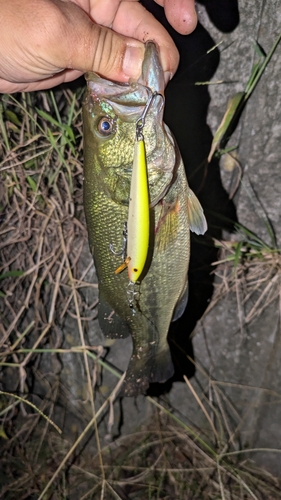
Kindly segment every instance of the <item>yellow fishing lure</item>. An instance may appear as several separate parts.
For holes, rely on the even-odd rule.
[[[145,118],[147,113],[154,98],[158,95],[163,96],[154,91],[150,96],[146,104],[143,112],[136,124],[136,141],[135,141],[133,162],[130,192],[126,239],[127,255],[122,264],[116,269],[115,273],[118,274],[128,267],[129,282],[133,284],[137,282],[144,269],[147,258],[149,246],[150,224],[150,210],[149,187],[144,137],[142,131],[145,124]]]
[[[130,193],[128,220],[127,249],[128,269],[129,280],[134,283],[138,280],[144,268],[147,258],[149,243],[150,222],[149,205],[149,192],[147,166],[144,140],[141,133],[139,138],[137,137],[134,148],[134,155]]]

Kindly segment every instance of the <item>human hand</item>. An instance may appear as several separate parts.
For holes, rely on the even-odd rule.
[[[136,0],[0,0],[0,17],[1,21],[0,40],[0,93],[46,89],[77,78],[87,71],[94,71],[107,78],[123,82],[140,75],[144,51],[143,41],[154,40],[159,46],[162,65],[168,81],[175,72],[178,64],[178,52],[171,38],[161,24]],[[193,0],[154,0],[163,6],[168,20],[178,32],[185,34],[189,33],[195,28],[197,20]]]

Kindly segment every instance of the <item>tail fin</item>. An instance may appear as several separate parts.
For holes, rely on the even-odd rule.
[[[164,383],[173,376],[174,372],[174,367],[171,356],[170,350],[168,342],[164,349],[158,352],[155,358],[151,372],[150,377],[150,382],[153,383],[157,382],[160,383]]]
[[[148,388],[150,383],[163,383],[173,376],[174,372],[174,368],[168,344],[158,352],[153,349],[154,352],[144,352],[136,354],[136,349],[134,348],[126,374],[121,395],[128,396],[136,396],[140,394],[145,394]]]

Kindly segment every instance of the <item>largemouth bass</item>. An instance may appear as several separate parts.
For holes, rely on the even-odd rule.
[[[183,163],[171,132],[163,122],[164,97],[164,80],[157,47],[153,42],[147,42],[141,76],[137,82],[122,84],[106,80],[93,73],[87,73],[87,91],[83,106],[84,140],[84,204],[90,248],[93,255],[99,284],[99,323],[106,337],[121,338],[132,335],[133,351],[126,374],[123,391],[125,396],[133,396],[146,391],[150,382],[165,382],[173,375],[174,369],[167,340],[170,322],[183,314],[187,300],[187,278],[190,250],[190,230],[202,235],[206,230],[206,221],[200,203],[187,184]],[[143,271],[136,283],[129,280],[127,269],[121,272],[126,255],[128,233],[127,228],[131,182],[136,140],[136,126],[145,111],[146,116],[142,128],[146,154],[149,197],[149,223],[148,252]]]

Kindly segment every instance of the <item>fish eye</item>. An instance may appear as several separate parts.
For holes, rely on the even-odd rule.
[[[106,117],[102,117],[98,123],[97,128],[99,133],[104,136],[108,136],[112,134],[114,130],[113,129],[113,120],[110,120],[112,119]]]

